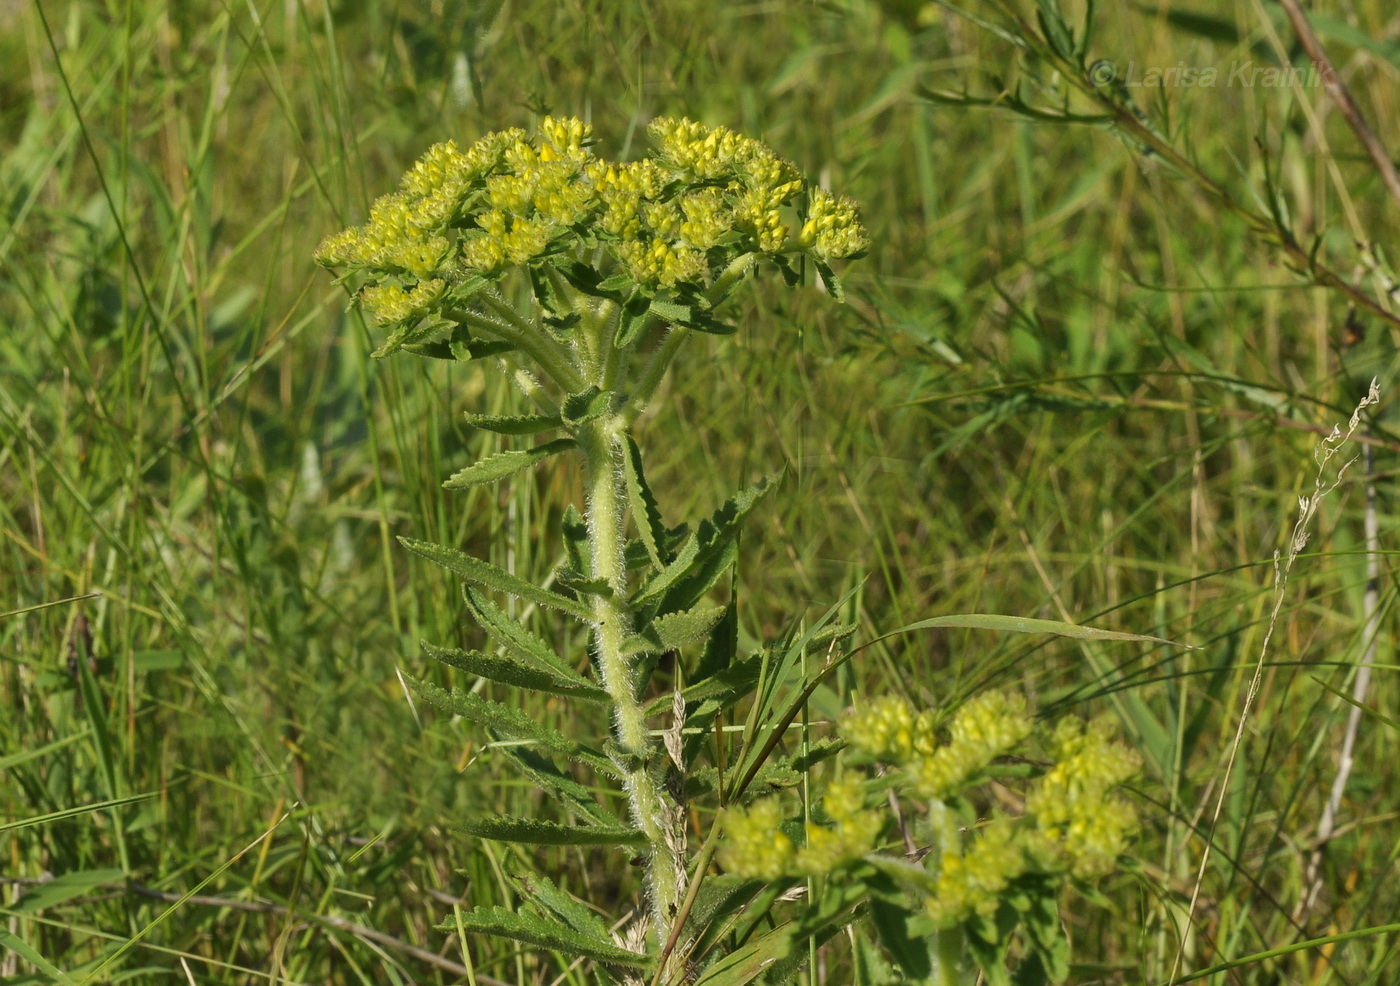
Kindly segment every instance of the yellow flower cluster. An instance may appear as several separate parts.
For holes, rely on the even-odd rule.
[[[361,304],[384,322],[396,322],[423,313],[423,306],[447,297],[454,285],[578,247],[580,256],[603,243],[631,278],[655,291],[689,283],[701,288],[743,252],[807,251],[822,261],[858,255],[869,243],[853,203],[813,189],[809,215],[798,237],[792,238],[783,214],[807,187],[795,168],[762,143],[722,127],[710,127],[685,119],[657,119],[649,129],[660,148],[655,158],[622,164],[597,159],[589,149],[592,127],[578,120],[546,118],[533,138],[517,128],[487,135],[463,152],[451,141],[434,145],[401,179],[399,190],[374,202],[367,223],[327,237],[315,255],[323,266],[367,273],[371,284],[360,296]]]
[[[1131,805],[1111,793],[1140,767],[1140,757],[1114,738],[1112,722],[1098,719],[1086,728],[1080,720],[1068,719],[1059,723],[1051,740],[1052,765],[1027,794],[1025,818],[1000,817],[980,830],[964,849],[954,835],[940,849],[937,890],[926,903],[928,914],[938,927],[951,927],[974,913],[993,914],[1008,883],[1032,871],[1056,879],[1065,872],[1087,880],[1110,872],[1137,823]],[[948,810],[941,802],[957,794],[993,760],[1012,751],[1029,736],[1032,726],[1023,698],[989,691],[963,704],[948,723],[946,743],[937,743],[931,712],[918,713],[901,698],[881,698],[847,714],[841,725],[842,736],[859,752],[902,767],[915,793],[933,800],[935,810]]]
[[[1140,757],[1124,744],[1114,741],[1112,723],[1104,719],[1095,720],[1086,729],[1080,721],[1067,718],[1058,725],[1052,742],[1056,764],[1039,782],[1027,799],[1027,813],[1035,817],[1039,837],[1036,852],[1050,863],[1061,862],[1076,876],[1088,878],[1110,873],[1136,824],[1135,812],[1127,802],[1112,795],[1111,789],[1131,777],[1140,768]]]
[[[1016,833],[1009,819],[999,819],[981,830],[965,853],[949,851],[942,854],[937,891],[925,904],[926,910],[936,926],[944,928],[953,926],[973,912],[988,916],[995,912],[1001,894],[1012,880],[1026,871],[1026,855],[1016,838]]]
[[[880,813],[866,809],[864,786],[859,777],[851,776],[831,783],[823,798],[822,805],[833,826],[829,827],[810,823],[805,826],[806,846],[798,850],[789,836],[782,831],[782,815],[778,800],[770,798],[757,802],[747,810],[737,807],[726,810],[724,819],[726,838],[720,852],[720,862],[730,873],[772,881],[783,875],[823,875],[872,851],[884,822]]]
[[[725,839],[719,854],[720,861],[726,870],[742,876],[770,881],[778,879],[789,869],[795,855],[795,848],[790,837],[782,831],[782,811],[777,799],[769,798],[757,802],[746,810],[741,807],[731,807],[724,813]]]
[[[823,189],[814,189],[808,215],[799,236],[799,243],[820,259],[825,260],[852,256],[863,252],[868,246],[868,239],[859,220],[857,205],[848,197],[834,197]]]
[[[1009,697],[998,692],[987,692],[966,702],[954,715],[949,727],[950,742],[937,744],[931,712],[915,713],[908,703],[898,698],[884,698],[847,714],[842,725],[842,734],[858,751],[902,766],[909,772],[920,795],[935,798],[948,797],[980,770],[1027,738],[1032,728],[1022,697]]]

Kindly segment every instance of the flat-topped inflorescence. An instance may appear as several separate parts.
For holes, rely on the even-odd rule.
[[[748,253],[770,258],[806,253],[821,263],[861,255],[869,243],[854,203],[810,186],[795,167],[758,140],[684,119],[659,118],[648,128],[659,149],[654,157],[616,164],[593,155],[591,126],[578,120],[546,118],[532,137],[517,128],[487,135],[463,152],[451,140],[432,147],[401,180],[400,190],[376,200],[366,223],[327,237],[315,255],[321,265],[366,276],[358,302],[382,324],[399,323],[456,306],[480,288],[479,278],[495,278],[514,268],[538,266],[559,258],[592,264],[602,247],[601,278],[620,273],[648,294],[687,286],[701,291],[715,283],[736,259]]]

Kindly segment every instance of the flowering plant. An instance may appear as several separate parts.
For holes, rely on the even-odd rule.
[[[614,936],[591,910],[541,877],[530,876],[527,909],[478,908],[452,925],[593,961],[603,981],[739,986],[760,978],[777,983],[805,957],[798,943],[823,941],[876,905],[868,873],[855,880],[827,879],[801,918],[763,928],[797,877],[859,871],[888,826],[888,815],[868,808],[881,786],[851,773],[828,787],[823,804],[827,825],[810,826],[801,847],[784,832],[781,806],[754,794],[789,787],[842,748],[840,740],[808,746],[795,758],[775,753],[818,684],[852,653],[846,642],[854,631],[825,619],[752,655],[739,654],[735,600],[710,602],[711,591],[736,561],[739,527],[774,484],[771,479],[740,491],[693,530],[665,525],[631,430],[690,334],[731,332],[718,310],[742,280],[767,268],[794,285],[808,263],[838,301],[843,289],[830,263],[860,256],[869,243],[854,203],[813,186],[764,144],[721,127],[661,118],[649,127],[658,152],[639,161],[615,163],[595,157],[586,123],[546,118],[532,137],[519,129],[490,134],[464,151],[449,141],[432,147],[402,179],[399,190],[374,202],[367,222],[325,239],[316,260],[360,281],[355,302],[389,333],[376,356],[402,351],[443,360],[495,362],[533,406],[532,414],[468,417],[478,429],[511,436],[558,435],[531,447],[496,453],[459,471],[444,483],[451,490],[495,483],[557,456],[581,458],[586,487],[584,511],[569,508],[563,527],[566,564],[541,586],[450,547],[403,538],[405,547],[461,576],[468,611],[498,646],[494,654],[424,645],[430,657],[479,678],[608,708],[614,728],[602,744],[583,744],[503,703],[409,678],[420,697],[511,742],[498,747],[533,783],[554,795],[571,822],[505,817],[469,820],[467,829],[480,837],[532,845],[632,846],[645,864],[646,919]],[[926,719],[903,740],[871,740],[904,712],[884,703],[847,719],[846,730],[855,749],[896,762],[921,793],[947,798],[1022,738],[1020,712],[1007,707],[1004,735],[985,725],[981,746],[935,747]],[[498,606],[491,594],[504,593],[581,624],[589,635],[588,655],[560,653]],[[939,894],[941,927],[984,912],[983,884],[969,878]],[[683,653],[669,693],[648,702],[646,692],[661,655]],[[711,825],[701,849],[690,850],[685,821],[732,805],[727,826]],[[623,817],[590,793],[574,771],[617,786],[628,806]],[[726,740],[723,723],[742,709],[745,725],[738,740]],[[1055,838],[1043,824],[1038,860],[1054,857]],[[725,874],[711,874],[726,827]],[[961,858],[945,840],[946,859],[980,860],[976,850]],[[1020,870],[1002,863],[1006,882],[1032,871]],[[933,974],[915,961],[909,974]]]

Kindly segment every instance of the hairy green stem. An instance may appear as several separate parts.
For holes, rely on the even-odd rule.
[[[632,395],[627,412],[629,420],[635,420],[645,408],[663,379],[668,368],[681,346],[691,333],[686,327],[677,325],[672,327],[657,348],[640,377]]]
[[[515,345],[531,358],[566,392],[573,393],[582,390],[585,384],[582,376],[565,348],[536,324],[522,318],[498,295],[486,293],[481,295],[493,312],[500,316],[500,321],[464,310],[452,310],[447,316],[469,326],[481,329]]]
[[[605,581],[612,593],[593,597],[593,624],[599,666],[604,687],[612,699],[617,740],[633,821],[644,832],[650,847],[648,879],[655,930],[662,942],[668,941],[678,907],[684,871],[684,856],[672,834],[671,810],[659,779],[658,745],[648,732],[643,705],[638,699],[633,659],[623,647],[633,631],[633,615],[629,603],[624,549],[627,500],[621,444],[627,425],[622,415],[610,415],[582,426],[577,436],[587,464],[588,501],[586,515],[593,577]]]

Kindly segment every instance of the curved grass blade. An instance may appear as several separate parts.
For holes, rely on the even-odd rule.
[[[1046,633],[1072,638],[1104,641],[1145,642],[1162,644],[1194,650],[1198,648],[1160,637],[1107,630],[1058,621],[988,614],[964,614],[926,619],[916,622],[881,635],[878,639],[917,630],[943,628],[981,629],[1032,634]]]

